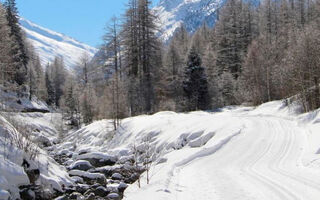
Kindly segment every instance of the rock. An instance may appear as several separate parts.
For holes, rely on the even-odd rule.
[[[90,162],[86,160],[79,160],[73,163],[69,166],[69,169],[73,170],[77,170],[86,171],[92,168],[93,168]]]
[[[30,189],[26,188],[20,191],[20,195],[21,199],[26,200],[33,200],[35,199],[35,195],[34,191],[33,191]]]
[[[84,192],[84,196],[88,196],[92,193],[93,193],[92,189],[88,189],[88,190]]]
[[[95,189],[93,191],[96,196],[105,197],[109,194],[108,190],[104,187],[102,186],[100,186]]]
[[[76,191],[81,193],[82,194],[86,193],[86,190],[87,192],[90,188],[90,186],[85,184],[78,184],[76,187]]]
[[[0,199],[7,200],[10,198],[10,193],[8,191],[0,189]]]
[[[35,169],[33,170],[26,170],[26,173],[30,181],[30,183],[34,185],[36,181],[37,181],[40,176],[40,171],[39,169]]]
[[[111,177],[113,173],[119,173],[121,170],[121,166],[119,165],[115,165],[113,166],[106,166],[93,169],[89,170],[91,172],[103,173],[106,177]]]
[[[66,196],[65,195],[55,198],[55,200],[68,200],[70,199]]]
[[[106,197],[109,199],[114,200],[118,200],[119,199],[119,195],[116,193],[111,193]]]
[[[114,180],[122,180],[123,178],[123,176],[122,175],[118,173],[114,173],[111,178]]]
[[[82,200],[83,199],[84,200],[84,198],[80,193],[76,192],[72,193],[69,197],[70,200]]]
[[[118,191],[121,193],[125,192],[124,191],[128,186],[128,185],[122,182],[121,182],[118,187]]]
[[[106,179],[104,175],[105,174],[97,173],[92,173],[84,171],[76,170],[71,170],[70,172],[69,170],[69,175],[72,176],[78,176],[83,178],[86,183],[88,183],[93,184],[98,183],[102,185],[104,185],[106,183]]]
[[[88,161],[95,167],[111,166],[115,164],[117,162],[117,158],[113,156],[111,156],[107,154],[99,152],[93,152],[89,153],[78,155],[77,159],[80,160],[86,160]]]
[[[51,141],[46,137],[42,135],[41,135],[37,137],[37,142],[43,146],[44,147],[48,147],[53,145]]]
[[[90,193],[89,195],[85,197],[85,200],[95,200],[95,194],[94,193]]]
[[[82,178],[78,176],[74,176],[70,178],[76,183],[80,183],[83,184],[84,182],[83,178]]]
[[[140,175],[138,173],[134,173],[130,175],[130,177],[125,180],[126,183],[130,183],[131,184],[135,182],[135,181],[139,179]]]
[[[113,184],[109,184],[107,188],[107,189],[109,193],[118,193],[119,191],[118,190],[119,184],[115,183],[111,183]]]

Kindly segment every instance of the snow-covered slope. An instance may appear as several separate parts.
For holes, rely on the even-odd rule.
[[[79,60],[80,57],[86,52],[91,58],[97,51],[97,49],[85,44],[79,42],[74,39],[59,33],[50,30],[42,27],[31,22],[21,17],[20,22],[22,28],[26,33],[29,40],[34,46],[36,51],[40,56],[41,61],[43,65],[45,65],[53,61],[56,56],[60,56],[63,57],[67,68],[71,68],[75,66]]]
[[[285,101],[275,101],[256,107],[226,107],[215,113],[201,112],[183,113],[163,112],[150,116],[140,116],[123,120],[121,126],[117,132],[112,132],[112,123],[107,120],[98,121],[71,134],[65,138],[65,144],[61,144],[60,150],[67,149],[75,152],[73,158],[77,158],[78,154],[92,155],[89,152],[101,152],[105,156],[115,156],[119,161],[131,159],[136,148],[141,153],[146,151],[150,154],[153,162],[150,172],[150,185],[146,182],[147,173],[142,174],[140,189],[137,183],[130,185],[124,194],[124,199],[134,200],[138,199],[171,200],[217,199],[232,200],[236,199],[243,200],[253,199],[258,200],[264,199],[281,200],[318,200],[320,195],[320,133],[320,118],[319,111],[305,114],[299,114],[300,107],[296,105],[287,106]]]
[[[190,32],[194,32],[198,28],[205,22],[210,26],[214,25],[216,18],[216,14],[217,9],[221,7],[224,4],[225,0],[161,0],[158,5],[153,9],[155,13],[159,16],[161,29],[162,29],[161,38],[166,41],[172,36],[175,30],[183,24],[185,25],[186,29]]]
[[[57,133],[58,132],[50,121],[51,120],[56,121],[59,115],[55,114],[30,113],[26,114],[18,113],[6,113],[1,112],[0,115],[0,193],[0,200],[16,199],[20,199],[22,189],[20,187],[29,187],[32,179],[34,176],[30,176],[29,172],[33,170],[39,170],[39,175],[35,182],[35,184],[40,186],[42,191],[51,197],[56,191],[63,192],[63,186],[71,186],[74,184],[72,179],[69,176],[65,168],[56,163],[53,158],[50,157],[46,151],[34,145],[30,141],[38,143],[48,141],[56,141]],[[29,194],[32,196],[37,195],[32,192]],[[31,155],[38,155],[32,159]],[[27,167],[23,166],[26,161]],[[30,129],[30,133],[26,131]],[[18,129],[15,127],[21,127]]]

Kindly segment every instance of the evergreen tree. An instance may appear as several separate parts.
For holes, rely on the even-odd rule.
[[[0,69],[1,75],[0,79],[2,84],[4,84],[9,81],[12,81],[14,76],[14,69],[13,69],[11,56],[8,50],[10,49],[12,41],[10,37],[10,29],[9,29],[7,20],[6,15],[6,11],[2,4],[0,2]]]
[[[46,90],[48,97],[47,95],[47,99],[46,101],[48,105],[55,105],[53,104],[57,101],[55,101],[55,93],[51,79],[49,72],[50,74],[50,67],[49,64],[46,68],[45,75],[45,82]]]
[[[199,55],[196,51],[194,47],[192,47],[188,56],[188,60],[187,65],[185,72],[185,79],[183,83],[183,87],[187,101],[187,106],[188,104],[187,110],[191,111],[192,110],[205,110],[209,108],[210,104],[210,100],[208,90],[208,84],[207,79],[204,68],[202,67],[202,63],[201,59]]]
[[[25,83],[27,76],[27,66],[29,59],[27,53],[27,49],[26,49],[24,36],[19,24],[19,22],[18,9],[17,11],[15,0],[6,0],[5,4],[8,24],[10,29],[10,36],[13,42],[11,43],[10,54],[11,55],[14,68],[15,72],[14,76],[14,80],[17,84],[21,85]]]

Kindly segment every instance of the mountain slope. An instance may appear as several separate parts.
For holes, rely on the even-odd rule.
[[[159,16],[161,31],[162,29],[161,38],[166,41],[166,40],[170,39],[176,29],[183,24],[185,25],[187,30],[192,33],[196,30],[205,22],[210,26],[213,26],[215,23],[217,15],[217,10],[224,4],[225,0],[161,0],[157,6],[153,10],[157,16]]]
[[[60,56],[64,58],[64,61],[67,68],[70,69],[76,65],[82,55],[86,52],[91,58],[97,51],[97,49],[85,44],[79,42],[74,39],[59,33],[50,30],[42,27],[31,22],[25,19],[21,18],[20,23],[22,28],[26,33],[28,40],[34,45],[36,52],[40,55],[41,63],[44,65],[53,61],[56,56]]]

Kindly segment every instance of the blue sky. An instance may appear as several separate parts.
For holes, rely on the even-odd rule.
[[[88,44],[92,46],[98,46],[101,42],[101,38],[104,32],[104,28],[113,16],[120,16],[123,14],[128,0],[16,0],[20,15],[21,16],[35,23],[44,27],[64,34],[72,37],[80,41]],[[152,0],[156,3],[159,0]]]

